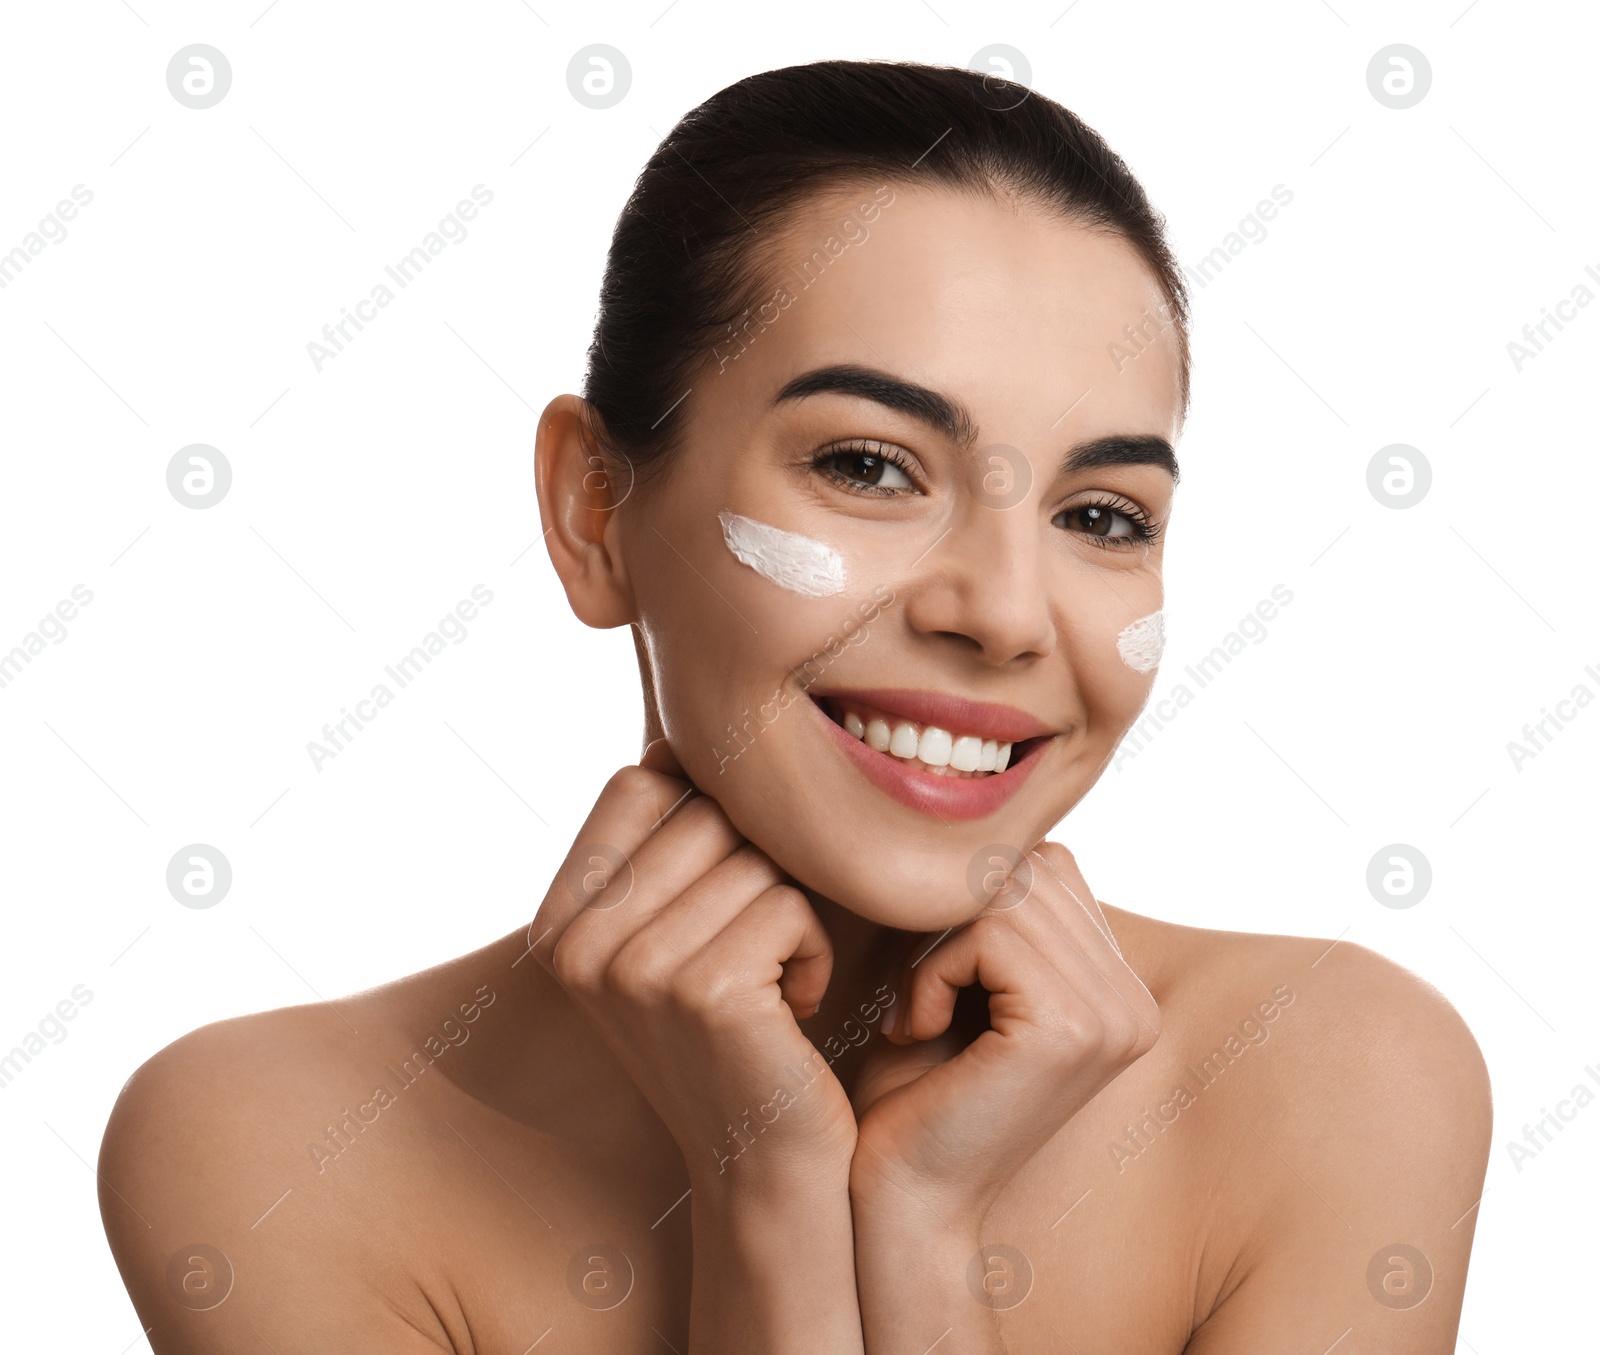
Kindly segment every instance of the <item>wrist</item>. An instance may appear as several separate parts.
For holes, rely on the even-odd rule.
[[[859,1226],[915,1231],[934,1228],[977,1244],[993,1198],[981,1196],[970,1187],[954,1192],[948,1184],[924,1180],[907,1171],[903,1164],[885,1161],[863,1142],[850,1170],[849,1191],[853,1214]]]
[[[780,1088],[772,1100],[735,1118],[710,1137],[678,1138],[693,1183],[701,1179],[709,1186],[747,1185],[758,1190],[782,1190],[847,1185],[858,1138],[855,1123],[847,1114],[830,1118],[820,1125],[785,1120],[781,1112],[794,1106],[796,1097]]]
[[[770,1158],[758,1161],[753,1153],[748,1160],[724,1160],[689,1174],[694,1198],[703,1208],[731,1212],[761,1210],[780,1217],[799,1216],[837,1209],[848,1219],[850,1211],[850,1188],[848,1164],[832,1164],[824,1160],[792,1163]]]
[[[986,1352],[1003,1350],[994,1315],[1020,1287],[1006,1275],[996,1276],[996,1251],[1003,1267],[1006,1252],[980,1243],[980,1223],[940,1215],[927,1205],[897,1203],[880,1209],[858,1200],[854,1216],[856,1283],[868,1349],[891,1345],[911,1351],[939,1343],[943,1334],[953,1334],[953,1348]],[[915,1337],[908,1347],[907,1334]]]
[[[847,1179],[747,1174],[743,1179],[704,1179],[694,1184],[691,1199],[694,1273],[690,1349],[760,1351],[773,1355],[791,1355],[819,1349],[857,1355],[863,1351]]]
[[[850,1197],[852,1224],[858,1251],[897,1265],[908,1264],[919,1270],[945,1269],[958,1262],[964,1265],[982,1242],[984,1218],[982,1212],[952,1206],[947,1202],[901,1190],[889,1192],[852,1192]]]

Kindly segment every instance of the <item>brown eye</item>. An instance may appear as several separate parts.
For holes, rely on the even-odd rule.
[[[1107,503],[1090,502],[1069,508],[1059,513],[1054,520],[1071,531],[1089,538],[1095,545],[1110,549],[1132,549],[1152,543],[1161,531],[1160,526],[1152,523],[1142,510],[1130,502],[1126,508],[1119,508]]]
[[[905,470],[892,459],[871,451],[853,448],[823,452],[813,463],[833,478],[863,489],[889,493],[915,487]]]
[[[1135,528],[1131,518],[1126,514],[1101,504],[1087,504],[1066,511],[1062,516],[1068,520],[1073,530],[1102,537],[1119,537],[1135,535]],[[1123,525],[1121,529],[1117,528],[1119,518]]]

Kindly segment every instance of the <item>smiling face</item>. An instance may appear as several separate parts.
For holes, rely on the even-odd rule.
[[[687,773],[745,835],[795,878],[868,920],[925,931],[970,920],[994,886],[993,858],[1033,847],[1092,786],[1154,685],[1149,617],[1162,608],[1161,547],[1174,487],[1170,449],[1180,425],[1180,349],[1154,275],[1122,238],[1072,223],[1024,203],[897,183],[868,233],[838,252],[838,224],[869,195],[846,187],[812,199],[761,255],[773,300],[714,354],[685,402],[682,447],[667,475],[630,495],[613,524],[661,728]],[[844,566],[809,592],[762,563],[752,539]],[[989,768],[1011,743],[1004,771]]]

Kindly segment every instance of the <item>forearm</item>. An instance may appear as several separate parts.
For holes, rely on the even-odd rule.
[[[719,1181],[697,1183],[692,1198],[694,1264],[690,1320],[689,1355],[864,1355],[857,1299],[852,1216],[847,1186],[767,1189]]]
[[[964,1355],[1005,1355],[995,1313],[1012,1302],[1014,1279],[1003,1255],[980,1261],[979,1228],[939,1217],[927,1206],[898,1202],[885,1206],[872,1199],[854,1200],[856,1282],[866,1355],[922,1355],[933,1346]]]

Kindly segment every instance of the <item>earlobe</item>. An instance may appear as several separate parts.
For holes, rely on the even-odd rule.
[[[603,456],[586,419],[598,418],[579,396],[566,394],[555,397],[542,413],[536,435],[536,488],[546,547],[575,615],[589,627],[610,628],[630,623],[636,616],[620,549],[622,526],[615,511],[631,486],[616,484],[610,459]]]

